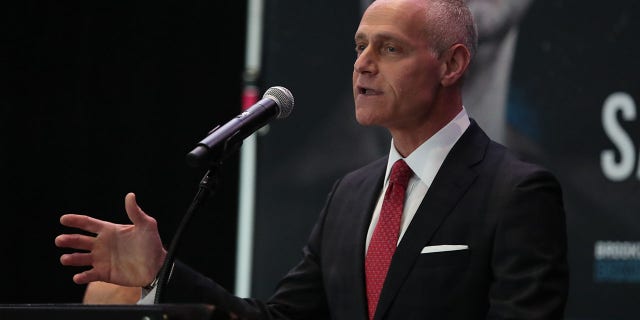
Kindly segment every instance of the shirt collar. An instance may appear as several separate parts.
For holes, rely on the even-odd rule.
[[[420,146],[404,159],[407,164],[419,179],[429,187],[450,150],[470,125],[470,121],[467,113],[463,105],[462,110],[446,125],[435,134],[420,145]],[[391,144],[385,177],[385,182],[388,180],[392,165],[398,160],[403,158],[398,152],[395,147],[392,139]]]

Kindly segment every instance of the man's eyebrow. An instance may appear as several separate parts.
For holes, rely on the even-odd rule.
[[[379,33],[372,35],[374,36],[369,37],[362,33],[356,33],[355,37],[354,38],[356,41],[368,39],[375,40],[383,41],[388,40],[399,40],[401,39],[391,33],[383,32],[384,33]]]

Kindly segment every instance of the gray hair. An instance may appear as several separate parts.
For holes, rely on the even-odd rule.
[[[473,16],[467,4],[467,0],[427,0],[428,4],[427,15],[427,36],[436,54],[439,56],[453,45],[459,43],[463,44],[470,52],[472,59],[477,51],[477,42],[478,34],[476,25],[474,21]]]

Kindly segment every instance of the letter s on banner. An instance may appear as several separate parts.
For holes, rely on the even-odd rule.
[[[622,112],[622,118],[627,121],[635,120],[636,116],[636,106],[634,100],[629,94],[622,92],[615,92],[608,96],[604,103],[602,111],[602,124],[605,132],[617,149],[619,153],[619,161],[615,161],[615,152],[612,150],[605,150],[601,152],[600,162],[603,173],[606,177],[612,181],[621,181],[627,179],[632,175],[636,158],[636,154],[633,141],[625,130],[620,125],[616,116],[619,110]],[[637,176],[640,180],[640,166],[639,164]]]

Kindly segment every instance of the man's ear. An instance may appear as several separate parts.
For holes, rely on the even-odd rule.
[[[442,62],[442,67],[441,84],[445,87],[455,84],[458,80],[462,78],[468,67],[471,59],[469,50],[462,44],[455,44],[446,51],[443,54],[440,59]]]

